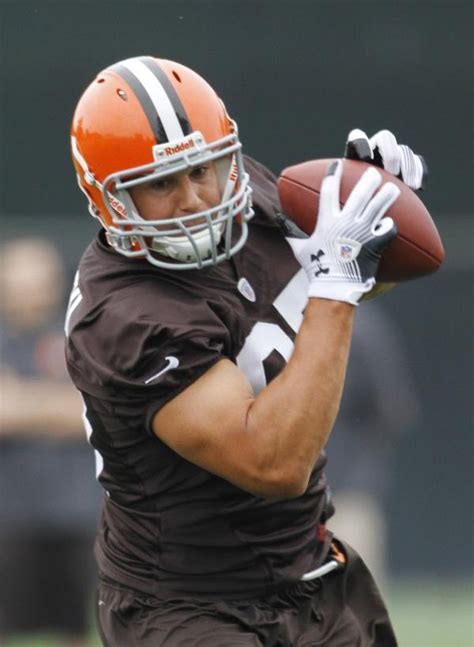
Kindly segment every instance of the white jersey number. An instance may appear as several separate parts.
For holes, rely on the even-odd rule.
[[[237,357],[237,364],[250,382],[255,394],[259,393],[266,385],[266,380],[263,363],[275,349],[287,362],[291,355],[294,347],[293,341],[277,324],[262,322],[258,322],[253,327]],[[274,301],[273,305],[294,331],[298,331],[303,318],[303,311],[307,302],[308,281],[304,270],[300,270],[290,281]]]

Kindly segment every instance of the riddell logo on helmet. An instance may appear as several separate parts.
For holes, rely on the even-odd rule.
[[[185,153],[190,150],[190,154],[193,155],[204,147],[205,143],[202,135],[199,131],[195,131],[183,139],[177,140],[162,144],[153,145],[153,154],[155,161],[160,162],[169,157],[172,157],[180,153]]]
[[[229,178],[229,179],[231,182],[235,182],[238,178],[238,171],[237,164],[233,160]]]
[[[192,140],[188,140],[180,143],[173,146],[165,146],[163,150],[167,156],[170,156],[188,149],[196,147]]]
[[[115,211],[120,215],[124,217],[128,217],[127,211],[124,205],[109,192],[107,192],[110,204]]]

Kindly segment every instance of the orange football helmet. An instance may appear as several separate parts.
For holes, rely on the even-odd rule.
[[[131,257],[144,257],[155,266],[176,269],[201,268],[227,259],[244,245],[248,234],[247,222],[253,215],[248,174],[244,170],[237,125],[228,115],[221,100],[205,80],[187,67],[171,61],[144,56],[121,61],[103,70],[89,86],[79,101],[72,121],[71,134],[72,155],[79,186],[89,200],[89,211],[105,227],[108,242],[121,254]],[[219,183],[221,201],[218,206],[193,214],[165,220],[143,220],[127,189],[139,184],[157,180],[209,162],[214,163]]]

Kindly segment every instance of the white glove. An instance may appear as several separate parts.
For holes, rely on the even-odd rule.
[[[369,292],[375,284],[375,277],[383,249],[395,237],[397,232],[395,224],[391,218],[383,216],[401,193],[393,183],[388,182],[377,192],[382,180],[380,173],[374,168],[368,169],[355,185],[342,209],[339,202],[340,183],[344,161],[339,160],[331,164],[321,186],[317,224],[311,236],[306,238],[287,237],[287,239],[297,259],[306,272],[310,283],[308,293],[308,297],[318,297],[342,301],[357,305],[363,294]]]
[[[369,139],[364,131],[354,128],[349,134],[346,143],[344,157],[351,159],[359,160],[375,164],[401,179],[406,185],[415,190],[422,189],[428,173],[427,167],[423,157],[416,154],[406,145],[399,145],[393,133],[388,130],[381,130]]]

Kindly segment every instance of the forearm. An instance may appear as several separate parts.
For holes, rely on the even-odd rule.
[[[265,388],[250,405],[247,418],[248,436],[253,439],[255,455],[261,457],[261,469],[265,479],[277,483],[297,480],[296,489],[305,489],[311,471],[331,432],[340,403],[349,353],[355,307],[347,303],[323,299],[311,298],[308,303],[292,356],[282,373]]]

